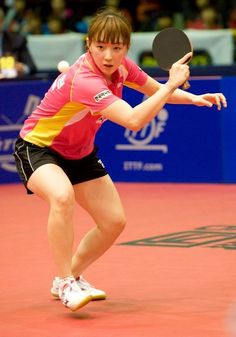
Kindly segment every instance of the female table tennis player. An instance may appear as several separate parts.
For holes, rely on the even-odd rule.
[[[48,235],[49,243],[58,272],[53,282],[51,293],[61,299],[62,303],[73,311],[96,299],[105,299],[107,293],[90,285],[81,275],[88,267],[108,250],[123,230],[126,223],[125,213],[117,191],[96,151],[95,140],[96,132],[106,119],[132,130],[138,131],[153,119],[166,103],[187,104],[211,107],[215,104],[219,110],[226,105],[226,99],[222,93],[211,93],[196,95],[178,89],[189,77],[189,66],[184,63],[190,55],[186,55],[174,64],[169,71],[169,77],[165,84],[161,84],[149,76],[127,57],[127,52],[130,45],[131,25],[122,14],[110,9],[105,9],[95,15],[90,26],[87,39],[87,51],[65,72],[58,76],[39,105],[25,121],[15,145],[15,159],[19,174],[29,194],[34,193],[47,202],[50,207],[48,222]],[[95,225],[81,240],[73,256],[73,213],[77,202],[93,217]],[[133,108],[122,99],[122,88],[125,84],[150,97]]]

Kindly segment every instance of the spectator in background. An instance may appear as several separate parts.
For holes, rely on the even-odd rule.
[[[82,33],[87,34],[89,25],[91,20],[92,16],[87,16],[81,15],[78,13],[79,14],[77,18],[75,20],[74,26],[74,30],[79,33]]]
[[[27,21],[26,24],[24,28],[24,34],[27,35],[39,35],[43,34],[42,27],[42,21],[41,16],[39,13],[35,12],[31,11],[27,17]]]
[[[166,12],[161,12],[156,21],[155,27],[155,30],[159,31],[166,28],[173,27],[174,25],[173,17],[170,13]]]
[[[234,30],[236,30],[236,6],[232,8],[229,12],[228,16],[228,20],[227,24],[228,28],[230,28]]]
[[[48,20],[53,22],[50,24],[54,27],[52,27],[52,32],[55,31],[63,31],[71,30],[72,26],[72,21],[73,13],[72,9],[68,6],[65,0],[51,0],[49,4],[49,11]]]
[[[156,30],[155,26],[156,28],[157,19],[161,9],[161,5],[159,1],[153,0],[139,0],[139,1],[136,7],[136,26],[135,30],[144,32],[148,31],[152,31]]]
[[[31,55],[28,49],[27,45],[27,41],[24,36],[16,32],[11,32],[3,29],[5,16],[3,11],[0,7],[0,78],[9,78],[18,77],[34,73],[36,72],[36,67]]]
[[[64,19],[67,19],[71,17],[72,15],[72,11],[67,5],[65,0],[51,0],[50,3],[51,9],[53,14]]]
[[[220,22],[220,18],[218,12],[215,7],[210,6],[201,10],[199,17],[192,21],[189,21],[187,25],[188,28],[201,29],[219,29],[223,28]]]
[[[214,4],[209,0],[196,0],[195,3],[195,8],[192,9],[192,15],[191,13],[187,19],[187,20],[186,24],[187,28],[198,29],[218,29],[223,28],[221,22],[221,18],[218,10],[217,9],[215,4]]]
[[[65,24],[64,20],[56,16],[52,16],[54,15],[48,17],[46,22],[44,25],[43,33],[46,34],[62,34],[66,32]]]
[[[28,10],[25,0],[14,0],[12,6],[8,8],[6,12],[4,25],[6,26],[3,28],[13,32],[23,33],[25,24],[26,24],[26,18]]]
[[[137,30],[136,29],[136,17],[134,14],[136,11],[136,6],[131,2],[129,2],[125,0],[120,0],[118,3],[117,8],[126,17],[129,21],[131,25],[133,31]]]
[[[73,11],[73,16],[71,22],[71,30],[73,30],[77,32],[87,34],[90,23],[94,14],[98,9],[106,6],[110,7],[114,7],[118,6],[118,1],[114,0],[108,1],[110,0],[78,0],[75,4],[74,2]]]

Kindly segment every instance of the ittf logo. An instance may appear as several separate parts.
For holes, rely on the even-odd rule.
[[[167,109],[162,109],[156,117],[147,125],[140,131],[138,132],[131,131],[128,129],[125,130],[124,136],[130,144],[117,144],[116,147],[117,150],[147,150],[145,151],[155,150],[160,151],[164,153],[168,153],[168,146],[165,144],[152,144],[153,140],[157,139],[165,130],[165,129],[169,115]]]

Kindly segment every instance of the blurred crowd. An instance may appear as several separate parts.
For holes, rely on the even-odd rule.
[[[34,35],[63,34],[69,32],[87,33],[91,19],[97,10],[104,7],[113,7],[123,12],[130,21],[134,32],[160,31],[162,29],[169,27],[177,27],[181,29],[205,29],[209,30],[224,29],[230,29],[234,32],[235,46],[234,60],[236,64],[236,0],[132,0],[28,0],[0,0],[0,77],[11,77],[23,74],[32,74],[37,70],[27,47],[27,36]],[[209,54],[205,52],[199,56],[195,51],[195,56],[192,61],[192,65],[209,65],[211,62]],[[153,57],[144,53],[140,60],[140,65],[150,65],[153,61]],[[2,76],[5,68],[6,74]]]
[[[175,0],[168,1],[164,0],[85,0],[1,0],[0,7],[5,16],[4,25],[4,29],[21,33],[25,35],[46,34],[59,34],[67,32],[77,32],[86,33],[91,19],[96,10],[102,7],[107,6],[115,7],[124,12],[131,22],[135,32],[156,31],[171,26],[175,26],[180,28],[209,29],[216,29],[229,28],[236,29],[236,4],[235,0],[183,0],[179,1]]]

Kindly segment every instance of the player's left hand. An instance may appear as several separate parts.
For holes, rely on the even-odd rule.
[[[216,105],[218,110],[221,110],[222,107],[226,108],[227,106],[227,101],[225,97],[222,93],[208,93],[206,94],[198,95],[195,97],[194,104],[198,106],[206,106],[211,107],[214,105]]]

